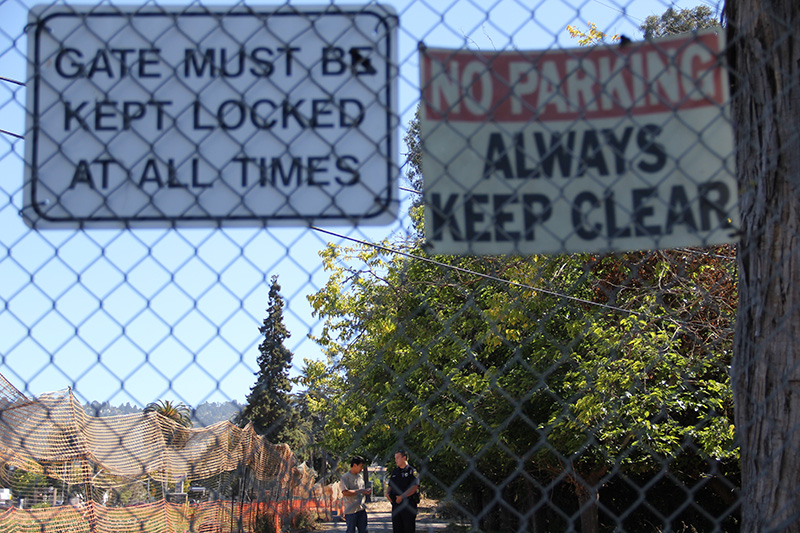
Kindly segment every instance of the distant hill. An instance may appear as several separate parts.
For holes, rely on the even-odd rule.
[[[222,421],[230,421],[243,409],[243,405],[234,400],[225,402],[205,402],[199,405],[193,412],[192,421],[194,427],[206,427]],[[101,403],[94,400],[93,402],[84,404],[83,408],[87,415],[100,417],[141,413],[143,409],[126,402],[124,405],[114,406],[106,402]]]

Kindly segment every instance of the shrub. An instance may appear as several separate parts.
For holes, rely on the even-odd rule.
[[[270,513],[266,513],[258,516],[255,523],[254,533],[277,533],[277,525],[276,520],[274,514]]]
[[[293,531],[314,531],[317,527],[317,522],[319,518],[318,513],[304,510],[296,513],[292,518],[291,524]]]

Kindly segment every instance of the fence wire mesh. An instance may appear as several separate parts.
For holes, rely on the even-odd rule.
[[[0,528],[6,531],[292,531],[342,517],[340,477],[356,453],[368,459],[378,505],[397,451],[405,449],[421,480],[420,518],[455,531],[739,531],[741,473],[730,372],[738,303],[736,230],[739,216],[727,81],[710,75],[687,87],[677,73],[717,68],[736,80],[724,61],[730,45],[696,40],[724,35],[718,5],[650,2],[402,0],[356,5],[287,3],[274,6],[173,4],[71,6],[0,0],[0,413]],[[190,417],[172,420],[164,405],[189,405]],[[159,414],[140,411],[160,399]],[[661,39],[640,48],[644,33]],[[581,45],[566,26],[582,31]]]

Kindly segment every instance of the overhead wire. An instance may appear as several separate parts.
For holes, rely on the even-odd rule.
[[[431,264],[444,268],[468,274],[493,281],[507,284],[513,286],[530,290],[584,304],[638,316],[644,316],[642,313],[606,304],[599,303],[550,290],[504,279],[499,277],[470,270],[465,268],[447,264],[433,259],[420,256],[379,244],[359,239],[314,226],[310,229],[326,234],[363,245],[373,247],[390,253],[399,255]]]
[[[390,253],[421,261],[444,268],[517,287],[548,295],[586,305],[623,313],[640,318],[649,319],[661,318],[679,326],[686,326],[690,324],[672,317],[655,315],[648,313],[635,311],[576,297],[555,291],[508,280],[495,276],[474,271],[465,268],[452,265],[379,244],[352,237],[311,225],[310,229],[335,237],[378,249]],[[714,257],[725,259],[736,259],[731,257],[714,255]],[[690,250],[680,249],[686,253]]]
[[[23,139],[24,141],[24,136],[2,129],[0,129],[0,133],[8,135],[19,139]]]
[[[25,87],[25,83],[20,81],[9,78],[8,77],[0,76],[0,81],[2,81],[14,84]]]
[[[592,0],[595,2],[605,7],[618,12],[627,17],[636,20],[640,22],[644,22],[644,20],[634,16],[621,9],[604,3],[599,0]]]
[[[0,81],[6,82],[20,86],[25,87],[25,83],[4,76],[0,76]],[[4,129],[0,129],[0,133],[4,134],[20,139],[24,140],[24,136],[9,131]]]

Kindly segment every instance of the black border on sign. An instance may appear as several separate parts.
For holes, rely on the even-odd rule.
[[[290,12],[271,11],[250,7],[245,11],[222,11],[218,8],[206,9],[201,12],[177,10],[173,7],[153,12],[139,12],[135,11],[83,12],[74,11],[54,13],[38,19],[34,24],[33,97],[31,162],[31,206],[41,220],[54,223],[90,223],[123,223],[127,226],[139,223],[166,223],[173,225],[183,222],[214,222],[217,226],[227,222],[240,222],[257,221],[263,223],[270,221],[311,221],[315,220],[338,221],[346,223],[383,216],[391,211],[391,206],[395,201],[393,188],[394,160],[393,148],[396,129],[392,125],[392,105],[393,93],[391,83],[392,72],[397,66],[391,64],[392,36],[390,20],[394,18],[394,28],[400,27],[396,15],[355,8],[327,11],[294,9]],[[138,217],[53,217],[41,212],[39,203],[36,199],[38,176],[39,107],[40,71],[40,36],[49,21],[58,17],[171,17],[220,17],[287,16],[293,17],[320,16],[347,16],[364,15],[374,16],[387,29],[384,54],[388,65],[385,82],[386,92],[386,128],[387,178],[385,198],[378,198],[377,212],[363,214],[315,215],[235,216],[217,217],[213,216],[159,217],[150,216]]]

